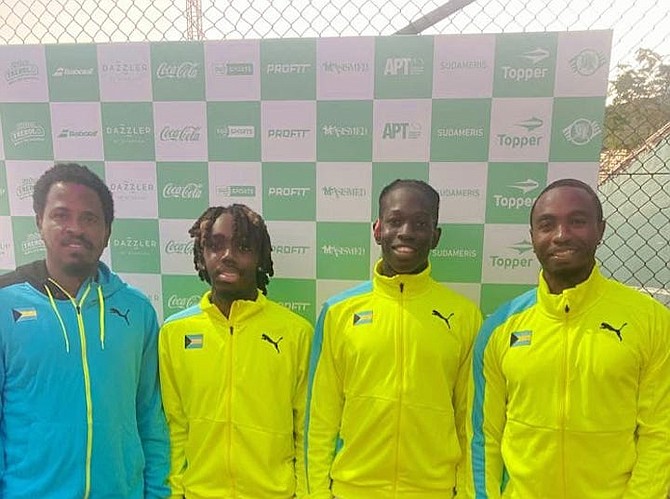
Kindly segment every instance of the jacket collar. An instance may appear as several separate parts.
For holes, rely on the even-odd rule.
[[[375,290],[394,299],[398,299],[402,296],[403,299],[409,299],[423,294],[427,292],[432,281],[431,274],[431,266],[429,261],[427,268],[418,274],[398,274],[392,277],[388,277],[381,274],[382,261],[380,258],[375,265],[373,276],[373,285]]]
[[[586,280],[574,287],[566,289],[561,294],[551,294],[542,272],[540,274],[538,289],[538,301],[542,309],[550,315],[561,317],[565,317],[568,313],[572,316],[578,315],[591,308],[594,304],[598,302],[602,294],[606,279],[600,272],[596,263],[593,268],[591,273]]]
[[[261,312],[265,307],[268,301],[267,297],[259,289],[255,300],[235,300],[232,305],[228,319],[226,319],[222,312],[211,301],[211,290],[205,292],[200,301],[201,310],[207,313],[217,316],[221,319],[231,322],[238,322],[243,321]]]

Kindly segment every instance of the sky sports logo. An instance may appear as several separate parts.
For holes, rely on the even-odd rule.
[[[225,197],[256,197],[256,187],[253,185],[227,185],[223,186],[217,187],[216,191],[218,195]]]
[[[256,130],[255,126],[251,125],[228,125],[225,127],[221,127],[216,129],[217,135],[231,139],[238,139],[255,138],[256,134],[255,132]]]
[[[217,76],[228,76],[232,77],[241,76],[252,76],[254,73],[254,67],[253,63],[219,63],[213,65],[214,75]]]

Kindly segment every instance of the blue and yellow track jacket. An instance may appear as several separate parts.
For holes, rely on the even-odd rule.
[[[595,266],[588,280],[557,295],[550,294],[544,278],[540,277],[539,286],[503,306],[486,320],[477,338],[473,355],[474,375],[471,448],[476,498],[543,499],[664,499],[670,488],[670,310],[651,298],[605,277]]]
[[[306,486],[303,449],[308,364],[313,328],[306,320],[262,295],[259,290],[257,300],[234,300],[228,319],[210,300],[211,292],[205,293],[198,304],[168,318],[161,329],[159,347],[162,394],[170,432],[172,448],[170,481],[173,497],[231,499],[284,499],[304,497]]]
[[[0,277],[0,388],[1,392],[0,451],[0,497],[7,499],[22,498],[161,498],[170,493],[166,482],[169,462],[168,435],[159,393],[157,355],[158,326],[155,313],[147,298],[137,290],[130,287],[101,262],[96,278],[84,282],[76,297],[70,297],[48,277],[44,260],[20,267],[15,271]]]
[[[380,275],[378,263],[372,280],[333,297],[326,302],[318,320],[310,365],[312,384],[307,445],[310,498],[383,499],[403,498],[424,499],[452,497],[457,486],[457,470],[460,466],[466,441],[465,428],[467,389],[472,346],[476,332],[481,324],[481,314],[474,303],[433,280],[430,276],[430,267],[416,275],[397,275],[391,278]]]

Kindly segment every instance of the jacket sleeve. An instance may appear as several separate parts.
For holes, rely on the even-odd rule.
[[[293,405],[294,440],[295,452],[296,496],[299,499],[303,498],[307,496],[307,487],[305,447],[305,429],[309,366],[310,347],[313,334],[312,326],[307,326],[301,333],[298,357],[299,363]]]
[[[476,338],[473,353],[473,374],[471,383],[470,410],[467,422],[470,438],[470,459],[473,475],[466,488],[471,496],[481,499],[500,499],[503,480],[504,466],[501,451],[501,441],[506,419],[506,395],[505,382],[501,368],[501,360],[497,352],[494,335],[497,324],[490,318],[485,321]]]
[[[469,453],[466,421],[468,413],[468,396],[470,380],[472,373],[472,354],[474,339],[482,323],[481,312],[474,306],[470,318],[462,332],[463,338],[463,354],[454,391],[452,403],[454,408],[456,430],[461,451],[461,459],[457,469],[457,483],[458,498],[467,496],[467,484],[471,479],[471,467],[469,463]]]
[[[162,409],[158,375],[158,358],[157,351],[158,325],[155,313],[152,308],[147,322],[136,402],[138,430],[145,457],[145,498],[164,498],[170,493],[167,485],[167,477],[169,465],[169,438],[164,414]]]
[[[311,499],[332,499],[330,472],[336,449],[336,442],[339,432],[344,402],[343,387],[334,358],[332,339],[327,303],[322,310],[316,326],[310,361],[310,380],[311,390],[308,401],[309,411],[306,448],[307,460],[308,492]]]
[[[670,495],[670,311],[661,305],[655,303],[654,317],[650,324],[648,360],[640,375],[637,421],[637,458],[623,499],[663,498]]]
[[[175,364],[171,357],[169,325],[165,325],[161,328],[159,342],[159,367],[162,398],[168,425],[170,438],[170,460],[169,483],[171,490],[172,498],[183,498],[185,493],[183,485],[183,473],[186,467],[185,447],[188,434],[188,422],[182,408],[175,371]]]

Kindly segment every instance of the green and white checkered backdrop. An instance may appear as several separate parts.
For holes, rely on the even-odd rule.
[[[163,318],[195,302],[205,287],[196,276],[187,229],[207,206],[242,202],[263,213],[272,237],[276,274],[269,287],[270,296],[313,321],[323,299],[368,277],[379,252],[371,236],[370,222],[376,217],[376,200],[383,185],[399,177],[428,180],[441,194],[442,241],[431,257],[435,278],[477,301],[487,314],[506,299],[535,284],[539,268],[528,239],[528,208],[547,182],[570,175],[596,186],[611,41],[611,31],[579,32],[185,42],[1,46],[0,55],[0,271],[43,257],[45,249],[35,226],[31,195],[36,179],[57,160],[85,163],[105,179],[114,196],[117,216],[103,261],[149,296]]]

